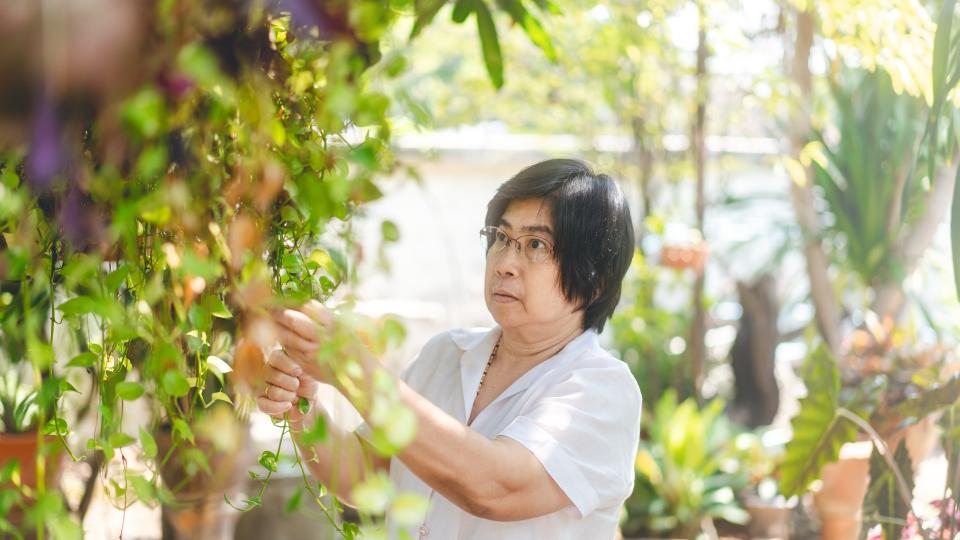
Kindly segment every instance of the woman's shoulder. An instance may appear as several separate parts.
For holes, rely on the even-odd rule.
[[[432,371],[441,363],[451,364],[451,360],[458,359],[463,352],[476,346],[488,335],[491,328],[460,328],[447,330],[433,336],[425,342],[417,356],[409,362],[401,373],[405,379],[410,376],[413,370],[425,371]]]
[[[568,359],[564,364],[557,375],[564,381],[572,381],[586,388],[582,389],[592,393],[610,393],[618,396],[621,401],[628,401],[637,405],[642,401],[639,385],[628,365],[622,360],[600,345],[598,339],[590,339],[586,345],[577,355]]]

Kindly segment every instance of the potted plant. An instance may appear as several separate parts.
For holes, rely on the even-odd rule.
[[[636,461],[637,476],[634,492],[626,502],[627,518],[622,527],[626,538],[637,537],[694,538],[702,531],[716,531],[712,520],[718,519],[742,525],[748,522],[748,516],[737,500],[735,493],[747,483],[746,471],[740,467],[742,455],[735,443],[734,428],[723,415],[724,402],[716,399],[700,409],[692,398],[678,404],[675,391],[667,390],[646,419],[646,426]]]

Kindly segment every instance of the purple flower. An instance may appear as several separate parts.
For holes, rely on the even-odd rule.
[[[40,100],[34,121],[30,144],[28,160],[26,165],[27,179],[35,192],[41,193],[49,190],[57,174],[62,171],[64,163],[63,146],[57,114],[53,103],[47,96]]]

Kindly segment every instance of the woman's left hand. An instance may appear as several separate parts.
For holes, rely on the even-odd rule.
[[[299,364],[305,372],[321,382],[333,384],[333,373],[330,366],[320,361],[317,352],[331,339],[334,320],[333,315],[317,301],[311,300],[298,309],[283,309],[271,313],[276,324],[279,342],[288,356]]]

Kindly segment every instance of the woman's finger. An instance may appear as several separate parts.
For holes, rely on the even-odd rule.
[[[313,341],[305,339],[300,335],[290,330],[283,326],[278,326],[278,339],[282,346],[289,351],[294,350],[298,351],[302,353],[313,354],[319,349],[320,343],[317,341]]]
[[[294,392],[297,391],[300,385],[300,381],[297,377],[289,375],[277,369],[268,369],[265,378],[266,382],[283,389]]]
[[[291,402],[298,397],[294,391],[289,391],[277,386],[272,385],[268,385],[264,394],[268,399],[279,402]]]
[[[299,378],[299,387],[297,390],[298,395],[312,400],[316,398],[316,394],[319,388],[319,381],[308,375],[304,375]]]
[[[327,328],[332,327],[334,321],[332,313],[327,309],[318,300],[310,300],[299,308],[300,311],[305,314],[314,321]]]
[[[275,321],[282,327],[286,328],[307,340],[318,340],[323,330],[319,323],[304,313],[293,309],[282,309],[284,310],[274,311],[272,315]]]
[[[270,355],[267,361],[268,366],[275,368],[284,373],[293,377],[299,377],[302,373],[302,368],[287,354],[281,349],[275,349]]]
[[[257,397],[258,408],[266,414],[273,416],[279,416],[293,407],[291,401],[282,402],[274,401],[264,396]]]

